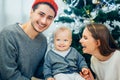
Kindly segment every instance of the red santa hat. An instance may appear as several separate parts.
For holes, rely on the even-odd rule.
[[[32,6],[32,8],[36,5],[40,3],[46,2],[47,3],[48,3],[54,8],[55,12],[55,16],[56,16],[58,9],[58,7],[55,1],[53,0],[35,0]]]

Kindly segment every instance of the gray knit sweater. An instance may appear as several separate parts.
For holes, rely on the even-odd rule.
[[[44,56],[47,48],[47,42],[45,36],[41,33],[33,40],[28,37],[21,28],[18,24],[14,24],[7,27],[0,32],[0,80],[30,80],[32,76],[40,76],[41,71],[39,70],[42,70],[43,59]]]
[[[45,78],[52,77],[56,74],[61,73],[67,73],[80,72],[83,67],[86,67],[87,69],[87,63],[86,63],[84,58],[75,48],[71,47],[71,49],[65,57],[63,57],[56,53],[52,50],[48,51],[47,56],[46,54],[44,65],[44,74]]]

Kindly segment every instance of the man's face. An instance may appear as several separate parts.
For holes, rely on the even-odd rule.
[[[37,10],[36,8],[34,12],[32,9],[31,13],[30,18],[31,16],[31,24],[34,30],[38,32],[42,32],[48,28],[54,19],[55,13],[53,9],[49,6],[46,4],[39,4]]]

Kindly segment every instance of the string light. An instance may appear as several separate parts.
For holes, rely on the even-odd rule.
[[[68,1],[64,0],[62,1],[66,3]]]
[[[91,23],[94,23],[94,21],[91,17],[90,15],[90,11],[85,9],[85,6],[84,9],[86,13],[89,18]]]

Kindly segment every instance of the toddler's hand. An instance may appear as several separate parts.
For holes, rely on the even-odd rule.
[[[86,75],[89,73],[89,69],[85,68],[82,68],[82,72],[85,76]]]
[[[51,78],[47,78],[47,80],[56,80],[54,78],[50,77]]]
[[[84,78],[86,79],[84,80],[94,80],[94,78],[90,70],[88,69],[86,70],[82,70],[84,71],[80,72],[80,75]]]

